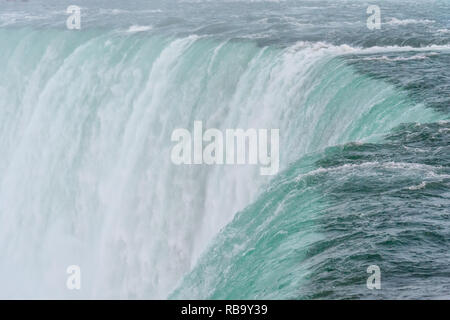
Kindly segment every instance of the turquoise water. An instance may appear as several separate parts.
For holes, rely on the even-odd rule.
[[[450,182],[449,118],[450,98],[450,1],[381,1],[382,28],[376,31],[367,30],[367,1],[166,1],[162,2],[88,1],[56,1],[0,2],[0,241],[0,298],[89,298],[310,299],[449,298]],[[213,128],[280,128],[280,173],[273,177],[262,177],[255,166],[175,166],[170,160],[171,134],[175,128],[191,128],[196,119]],[[66,267],[75,264],[82,268],[82,291],[66,290]],[[81,30],[66,30],[66,7],[75,3],[82,9]],[[367,290],[367,266],[375,264],[382,270],[382,290]]]

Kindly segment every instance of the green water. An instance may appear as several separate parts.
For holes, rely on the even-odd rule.
[[[52,0],[1,3],[0,17],[0,298],[94,298],[304,299],[449,298],[450,181],[449,118],[450,97],[449,2],[436,0],[432,5],[416,1],[380,1],[383,20],[381,31],[368,31],[365,1],[203,2],[81,1],[82,29],[66,30],[66,4]],[[172,132],[179,127],[191,129],[195,120],[210,128],[280,128],[280,172],[274,177],[262,177],[257,166],[175,166],[170,160]],[[66,290],[66,267],[79,264],[83,275],[82,291]],[[382,290],[369,290],[366,286],[368,265],[379,265],[382,275]]]

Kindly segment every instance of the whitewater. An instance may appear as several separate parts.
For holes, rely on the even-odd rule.
[[[66,5],[52,0],[42,7],[38,3],[0,3],[0,298],[139,299],[191,298],[288,299],[311,298],[448,297],[450,283],[448,246],[450,239],[449,102],[450,36],[438,31],[448,27],[449,3],[442,0],[427,17],[421,17],[419,1],[412,9],[406,1],[392,6],[386,19],[391,37],[365,31],[365,1],[334,1],[256,2],[139,2],[135,6],[118,1],[82,1],[82,30],[74,31],[65,29]],[[198,119],[211,128],[280,128],[280,173],[273,177],[260,175],[256,166],[176,166],[171,162],[172,132],[178,128],[191,128]],[[365,290],[366,267],[378,263],[386,274],[387,288],[379,294]],[[66,289],[66,267],[79,264],[82,274],[82,291]],[[417,28],[413,39],[406,28]],[[332,15],[325,26],[320,18]],[[333,33],[338,23],[345,30]],[[351,14],[353,23],[345,23]]]

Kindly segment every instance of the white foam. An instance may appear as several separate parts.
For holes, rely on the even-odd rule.
[[[431,45],[422,47],[404,46],[376,46],[364,48],[362,47],[354,47],[347,44],[337,45],[333,45],[326,42],[311,42],[299,41],[291,48],[297,50],[308,48],[317,51],[322,50],[326,50],[340,55],[353,54],[367,54],[378,53],[401,52],[417,52],[440,51],[450,51],[450,45]]]
[[[408,187],[409,190],[419,190],[425,188],[427,184],[426,182],[423,182],[418,185]]]
[[[425,54],[419,54],[407,57],[399,56],[401,57],[395,57],[391,58],[384,55],[380,57],[367,57],[362,60],[371,61],[375,60],[392,61],[392,62],[399,61],[420,60],[423,60],[428,58],[431,56],[439,55],[435,52],[431,52],[433,53]]]
[[[148,31],[153,29],[153,27],[148,25],[149,26],[137,25],[131,25],[127,31],[129,33],[143,32]]]
[[[342,173],[346,171],[351,171],[371,168],[384,169],[402,170],[413,171],[421,171],[426,173],[431,177],[446,177],[446,175],[440,175],[435,173],[435,169],[441,169],[441,166],[434,166],[423,164],[417,163],[395,162],[394,161],[386,162],[371,161],[358,164],[345,164],[340,166],[325,168],[321,167],[319,168],[304,174],[301,174],[296,177],[296,181],[299,181],[306,177],[313,176],[320,174],[329,173],[333,173],[337,172]]]
[[[390,18],[390,20],[385,24],[392,25],[400,25],[402,26],[412,24],[432,24],[436,22],[434,20],[422,19],[417,20],[415,19],[404,19]]]

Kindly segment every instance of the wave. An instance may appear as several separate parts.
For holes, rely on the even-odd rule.
[[[400,46],[396,45],[392,46],[381,46],[361,47],[353,46],[345,44],[339,45],[334,45],[329,43],[323,42],[310,42],[300,41],[290,48],[294,50],[299,47],[300,49],[309,47],[315,50],[328,50],[340,55],[355,54],[365,54],[386,53],[415,52],[441,51],[446,52],[450,50],[450,45],[440,45],[434,44],[426,46],[419,47],[407,46]]]
[[[132,27],[131,25],[127,31],[127,32],[131,33],[138,32],[142,32],[152,30],[153,28],[152,26],[148,26],[132,25]]]
[[[393,62],[400,61],[419,60],[423,60],[429,58],[429,57],[438,55],[439,54],[435,52],[431,52],[433,53],[420,55],[415,55],[407,57],[399,56],[401,57],[388,57],[384,55],[380,57],[367,57],[363,59],[368,61],[377,60],[389,61]]]
[[[391,25],[396,25],[394,26],[400,25],[419,24],[432,24],[436,22],[437,21],[425,19],[404,19],[390,18],[390,20],[386,22],[386,24]]]

